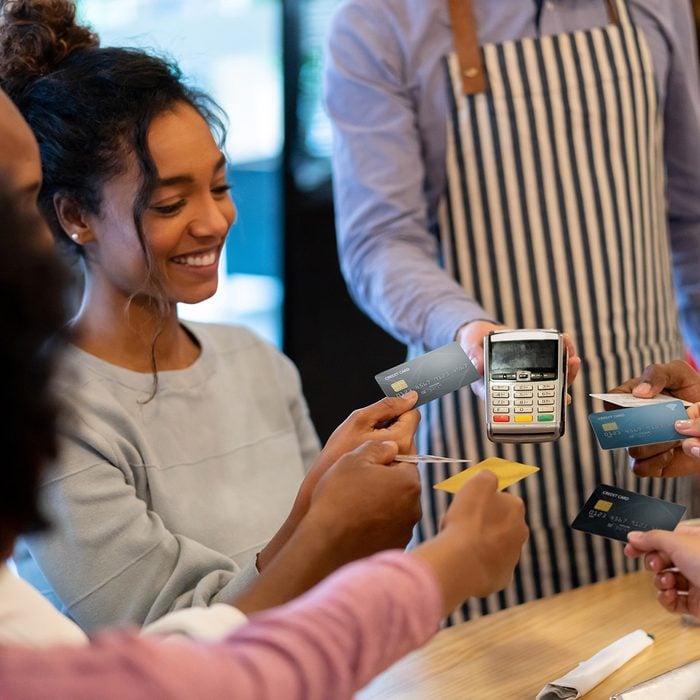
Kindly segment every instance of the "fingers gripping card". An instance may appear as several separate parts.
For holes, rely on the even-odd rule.
[[[572,523],[573,528],[588,533],[626,542],[628,532],[635,530],[647,531],[653,529],[674,530],[687,508],[678,504],[603,484],[596,488]]]
[[[638,398],[629,393],[591,393],[589,396],[623,408],[647,406],[660,403],[665,403],[676,400],[674,397],[666,394],[659,394],[652,398]],[[683,404],[686,408],[692,405],[691,402],[683,400]]]

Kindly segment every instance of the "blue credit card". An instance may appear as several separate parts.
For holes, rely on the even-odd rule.
[[[646,531],[653,529],[674,530],[686,510],[684,506],[619,488],[615,486],[602,484],[596,488],[572,523],[573,528],[589,533],[626,542],[628,533],[633,530]]]
[[[444,346],[377,374],[374,378],[387,396],[400,396],[412,390],[416,391],[419,397],[415,406],[419,406],[456,390],[479,379],[480,375],[457,341]]]
[[[589,421],[601,447],[607,449],[623,448],[681,440],[688,437],[675,431],[674,424],[676,420],[688,418],[682,400],[672,400],[647,406],[620,409],[590,414]]]

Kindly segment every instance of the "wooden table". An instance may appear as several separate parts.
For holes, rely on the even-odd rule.
[[[668,613],[658,605],[649,572],[641,571],[515,607],[441,631],[428,645],[399,661],[357,695],[357,700],[428,700],[433,698],[441,700],[533,700],[546,683],[557,678],[613,641],[639,627],[655,637],[655,642],[585,696],[586,700],[607,699],[616,692],[685,663],[700,658],[700,628],[683,622],[680,616]],[[670,696],[660,700],[673,700]]]

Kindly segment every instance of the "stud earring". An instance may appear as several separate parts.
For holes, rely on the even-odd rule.
[[[70,236],[73,241],[78,242],[80,238],[80,237],[78,233],[72,233]]]

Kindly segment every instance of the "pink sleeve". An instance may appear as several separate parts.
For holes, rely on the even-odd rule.
[[[89,648],[39,651],[0,649],[0,697],[4,700],[31,700],[50,696],[53,700],[85,700],[99,697],[103,700],[186,700],[193,698],[251,700],[310,700],[351,698],[354,692],[403,655],[424,643],[436,631],[441,615],[441,595],[432,571],[417,557],[393,551],[346,566],[304,596],[284,606],[259,614],[221,643],[209,645],[180,642],[160,642],[125,633],[101,635]]]

